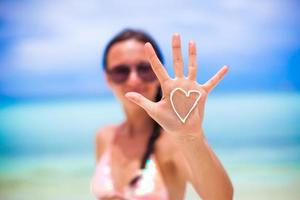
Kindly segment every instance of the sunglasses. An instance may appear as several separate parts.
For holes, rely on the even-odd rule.
[[[111,69],[106,69],[106,71],[111,78],[114,83],[120,84],[126,82],[130,74],[133,69],[130,65],[122,64],[116,66]],[[140,62],[142,63],[138,63],[135,67],[136,72],[139,78],[145,82],[151,82],[155,80],[156,80],[156,76],[151,67],[150,63],[144,62]]]

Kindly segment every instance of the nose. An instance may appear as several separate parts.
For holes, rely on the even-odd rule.
[[[141,83],[141,80],[138,75],[136,71],[137,70],[132,70],[129,75],[127,82],[127,84],[131,86],[135,86]]]

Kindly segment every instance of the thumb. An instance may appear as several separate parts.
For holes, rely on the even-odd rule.
[[[153,110],[154,105],[155,103],[149,100],[142,95],[136,92],[127,92],[125,95],[127,98],[141,107],[149,114],[151,114]]]

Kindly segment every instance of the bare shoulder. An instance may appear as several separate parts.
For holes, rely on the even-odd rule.
[[[167,165],[167,166],[172,167],[174,167],[186,176],[188,172],[188,167],[184,156],[181,148],[178,143],[173,137],[170,133],[163,131],[162,133],[162,137],[159,138],[158,142],[158,146],[157,151],[158,149],[158,155],[163,162],[168,164]]]
[[[173,137],[168,133],[163,130],[162,129],[162,133],[157,142],[157,150],[159,155],[158,155],[163,161],[168,162],[173,162],[175,158],[178,154],[179,150],[178,145]]]
[[[104,143],[102,142],[107,142],[109,140],[117,126],[116,124],[110,124],[112,125],[107,125],[100,128],[96,131],[96,138],[95,136],[96,143],[99,142]]]
[[[117,126],[116,124],[112,125],[107,125],[100,128],[96,131],[95,140],[96,159],[96,160],[100,160],[99,159],[106,148],[109,142],[110,141],[113,134],[114,133]]]
[[[183,155],[180,147],[178,143],[171,134],[164,131],[163,130],[161,136],[157,142],[157,148],[156,150],[157,156],[163,176],[169,191],[171,199],[183,199],[184,192],[188,178],[188,169]]]

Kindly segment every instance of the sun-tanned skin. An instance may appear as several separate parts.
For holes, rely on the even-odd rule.
[[[222,165],[210,147],[205,137],[202,125],[204,112],[205,102],[209,93],[221,80],[228,70],[226,66],[222,68],[208,81],[204,84],[197,83],[196,78],[197,69],[196,52],[196,45],[192,40],[189,44],[189,51],[188,76],[184,78],[183,69],[183,59],[181,53],[180,35],[174,34],[172,42],[175,79],[170,78],[167,72],[159,61],[153,48],[150,43],[142,44],[144,43],[132,39],[119,42],[113,45],[109,51],[107,59],[107,66],[109,69],[121,63],[127,64],[134,67],[139,61],[146,61],[150,62],[158,80],[148,83],[142,81],[133,71],[126,82],[122,84],[115,84],[107,74],[106,79],[109,86],[120,101],[123,107],[125,114],[125,121],[120,124],[105,126],[98,131],[96,137],[96,157],[98,162],[107,148],[111,148],[112,156],[111,167],[119,177],[115,182],[119,187],[125,186],[140,167],[140,161],[145,149],[152,130],[152,118],[162,126],[162,134],[156,142],[154,156],[167,189],[170,200],[183,200],[187,181],[191,182],[196,191],[201,198],[207,200],[213,199],[220,200],[233,198],[233,188],[230,180]],[[172,109],[169,97],[171,91],[178,86],[187,91],[191,89],[201,91],[201,97],[196,107],[184,123],[180,121]],[[154,103],[155,93],[160,83],[163,93],[163,98],[158,102]],[[115,143],[110,143],[111,139],[117,131],[121,132],[117,137]],[[123,199],[117,198],[106,198],[108,199]]]

